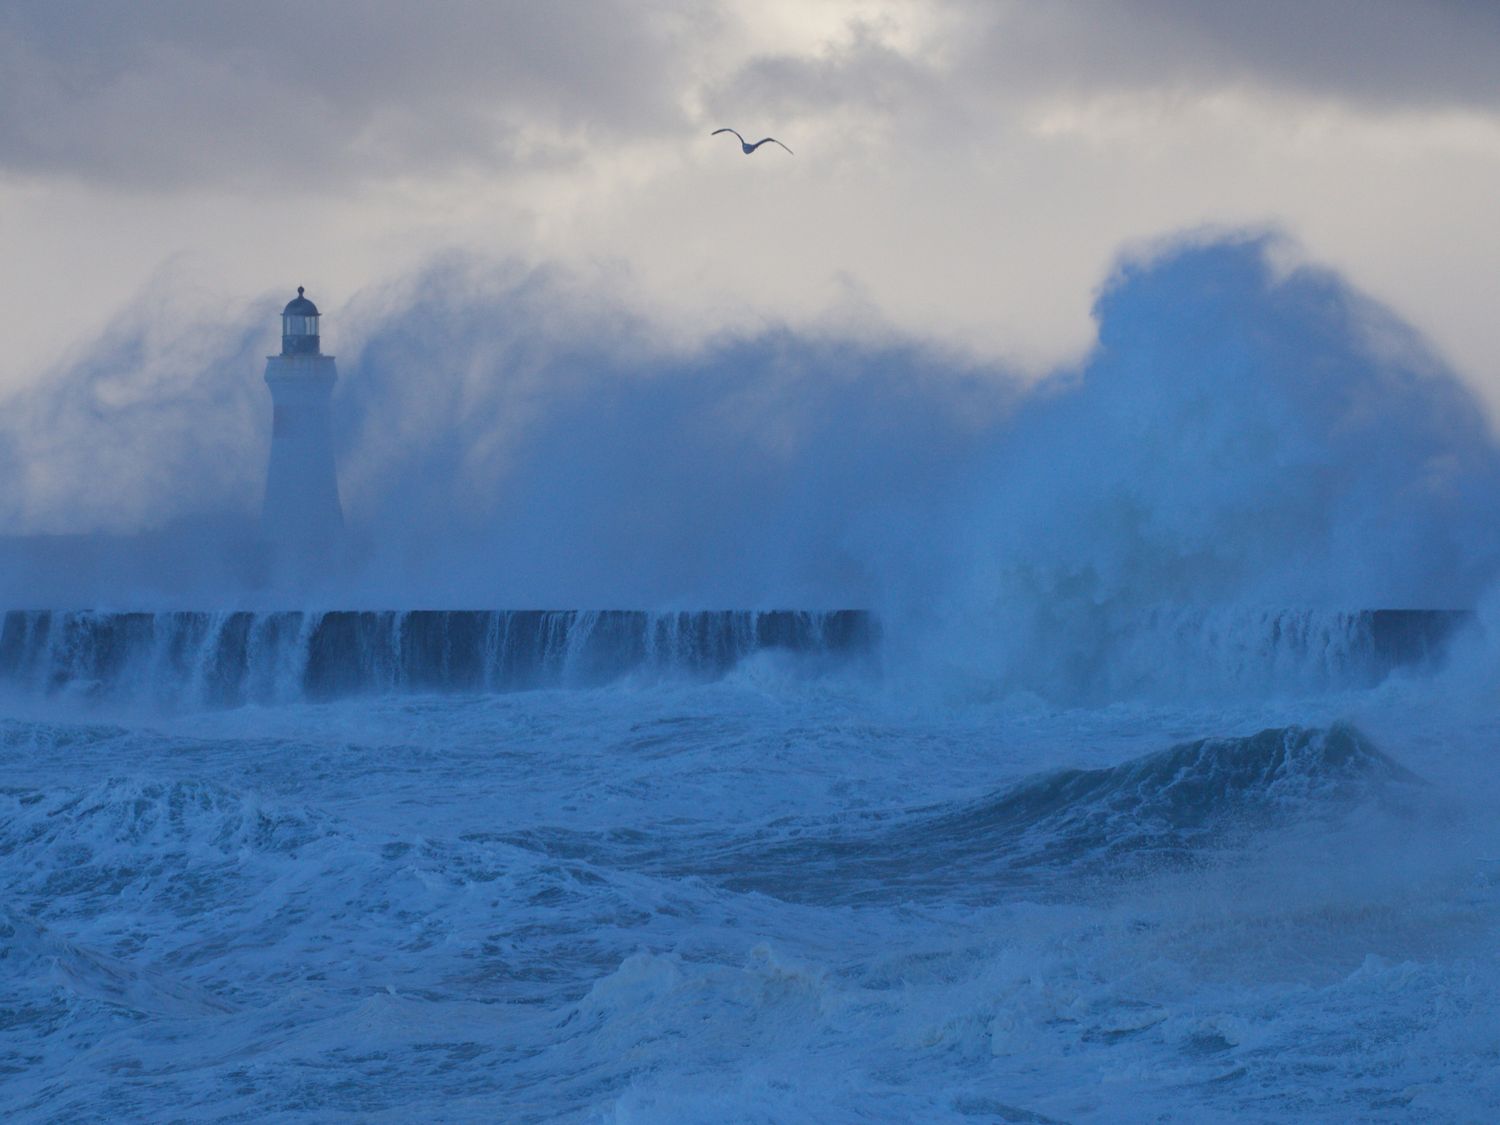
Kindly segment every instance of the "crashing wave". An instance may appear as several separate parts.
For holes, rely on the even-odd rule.
[[[1338,724],[1326,729],[1272,728],[1247,737],[1201,739],[1104,769],[1063,771],[1034,778],[958,811],[931,816],[907,831],[915,843],[945,851],[952,862],[1003,856],[1010,866],[1056,865],[1134,857],[1182,857],[1220,839],[1229,831],[1270,825],[1319,807],[1337,807],[1371,794],[1387,782],[1413,783],[1416,777],[1382,753],[1350,725]]]
[[[690,873],[715,878],[733,889],[758,891],[794,901],[874,901],[939,894],[989,898],[999,888],[1052,883],[1059,869],[1083,876],[1128,875],[1191,862],[1249,833],[1316,817],[1336,815],[1395,786],[1419,781],[1347,724],[1327,728],[1275,727],[1247,737],[1201,739],[1107,768],[1059,771],[1032,778],[962,807],[919,810],[894,818],[879,816],[861,832],[802,832],[789,838],[739,840],[717,848],[705,846]],[[590,851],[576,840],[553,843],[574,853]],[[605,847],[593,856],[608,863]]]

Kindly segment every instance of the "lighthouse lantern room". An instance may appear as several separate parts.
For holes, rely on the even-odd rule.
[[[301,286],[282,312],[282,349],[279,355],[268,357],[265,378],[273,400],[272,438],[261,523],[267,538],[289,551],[327,546],[341,531],[343,524],[331,435],[331,394],[337,379],[334,357],[320,353],[319,311]]]
[[[282,355],[307,354],[318,354],[320,350],[319,329],[318,325],[320,314],[315,304],[304,296],[305,289],[299,285],[296,298],[287,304],[282,315]]]

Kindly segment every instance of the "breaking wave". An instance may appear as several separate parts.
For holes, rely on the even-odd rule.
[[[1380,799],[1391,787],[1419,785],[1419,779],[1378,750],[1353,727],[1340,723],[1329,728],[1275,727],[1247,737],[1201,739],[1107,768],[1048,772],[965,805],[871,814],[851,825],[775,825],[748,837],[702,842],[689,866],[661,857],[645,836],[615,833],[603,836],[539,831],[508,837],[510,843],[603,864],[640,865],[709,878],[737,891],[757,891],[791,901],[869,902],[942,896],[992,901],[1001,889],[1056,884],[1056,876],[1125,877],[1193,862],[1260,830],[1342,813],[1360,802]]]
[[[959,810],[926,817],[899,832],[916,851],[951,864],[1001,864],[1012,870],[1057,866],[1118,867],[1123,860],[1131,867],[1183,860],[1240,832],[1268,827],[1373,797],[1390,783],[1413,784],[1418,778],[1379,751],[1351,725],[1337,724],[1324,730],[1295,727],[1267,729],[1249,737],[1200,739],[1109,768],[1062,771],[1032,779]]]

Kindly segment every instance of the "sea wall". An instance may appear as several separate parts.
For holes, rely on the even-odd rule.
[[[71,693],[224,706],[296,699],[322,700],[354,694],[436,691],[499,691],[546,687],[595,687],[633,674],[720,677],[752,654],[775,650],[840,662],[872,653],[876,627],[869,614],[859,611],[724,611],[657,613],[630,611],[412,611],[252,612],[98,612],[10,611],[0,628],[0,682],[31,694]]]

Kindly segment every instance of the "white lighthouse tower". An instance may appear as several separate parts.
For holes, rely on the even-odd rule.
[[[316,548],[330,544],[340,534],[343,524],[330,431],[330,398],[337,376],[334,357],[320,354],[319,310],[299,286],[297,297],[286,305],[282,315],[282,354],[268,357],[265,378],[273,400],[273,430],[262,517],[262,530],[273,543],[286,547]]]

